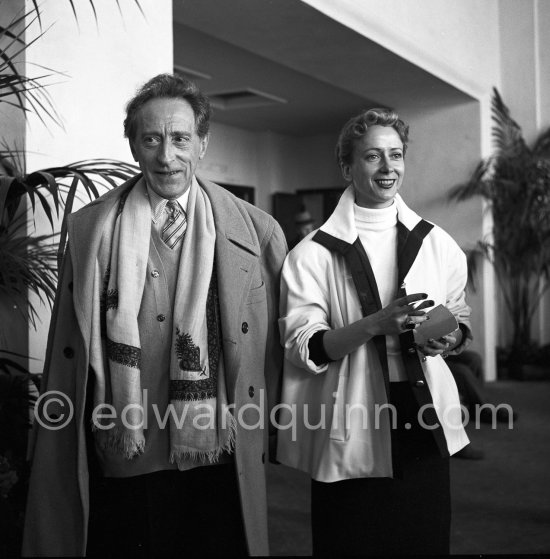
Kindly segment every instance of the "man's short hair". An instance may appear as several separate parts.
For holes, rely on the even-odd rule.
[[[378,125],[392,127],[398,134],[403,144],[403,152],[406,152],[407,147],[409,127],[399,116],[395,111],[384,108],[373,108],[364,111],[353,117],[345,124],[340,133],[336,148],[336,154],[337,162],[341,165],[351,164],[353,160],[353,151],[356,144],[367,132],[367,129],[371,126]]]
[[[194,82],[179,76],[165,73],[155,76],[138,89],[135,95],[126,105],[126,117],[124,121],[124,134],[131,142],[135,137],[137,125],[137,117],[140,110],[148,101],[159,98],[180,99],[187,101],[191,106],[195,116],[196,132],[200,138],[205,137],[209,130],[209,123],[212,111],[209,100],[199,89]]]

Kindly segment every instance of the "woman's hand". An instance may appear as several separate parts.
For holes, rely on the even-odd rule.
[[[450,334],[438,339],[429,339],[425,345],[417,345],[417,349],[426,356],[444,355],[458,346],[462,340],[462,332],[459,328]]]
[[[422,309],[433,306],[434,302],[429,300],[423,302],[416,307],[410,305],[413,303],[420,300],[426,299],[427,295],[422,293],[416,293],[397,299],[379,311],[362,319],[368,324],[367,327],[372,336],[379,335],[398,335],[409,329],[413,329],[420,324],[429,318]]]
[[[351,324],[335,330],[327,330],[323,337],[323,346],[330,359],[335,360],[341,359],[377,335],[398,335],[414,327],[427,319],[423,308],[433,306],[433,301],[425,301],[415,308],[410,304],[427,298],[427,294],[415,293],[398,299],[382,309]]]

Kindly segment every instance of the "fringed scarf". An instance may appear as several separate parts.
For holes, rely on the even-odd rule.
[[[214,263],[215,233],[213,214],[209,198],[193,179],[187,207],[187,229],[181,250],[173,314],[173,328],[170,361],[170,459],[181,467],[185,460],[216,462],[222,451],[231,451],[234,445],[236,422],[228,407],[220,343],[216,275]],[[92,333],[90,351],[90,363],[95,375],[94,406],[111,405],[110,411],[102,421],[96,416],[93,427],[100,447],[118,452],[130,459],[144,451],[146,442],[143,426],[143,402],[140,377],[141,355],[138,316],[146,277],[151,229],[151,209],[142,178],[133,188],[124,194],[107,219],[97,258],[94,281]]]

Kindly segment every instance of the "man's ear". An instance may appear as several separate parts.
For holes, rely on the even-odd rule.
[[[204,137],[200,139],[200,144],[199,157],[200,161],[205,156],[209,141],[209,133],[207,133]]]

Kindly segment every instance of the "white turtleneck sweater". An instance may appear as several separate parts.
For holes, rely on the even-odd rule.
[[[397,210],[395,202],[387,208],[377,209],[364,208],[354,204],[355,223],[359,238],[368,256],[376,281],[382,306],[386,306],[396,298],[397,286]],[[405,369],[403,364],[398,336],[386,336],[386,341],[390,382],[394,382],[407,380]]]

